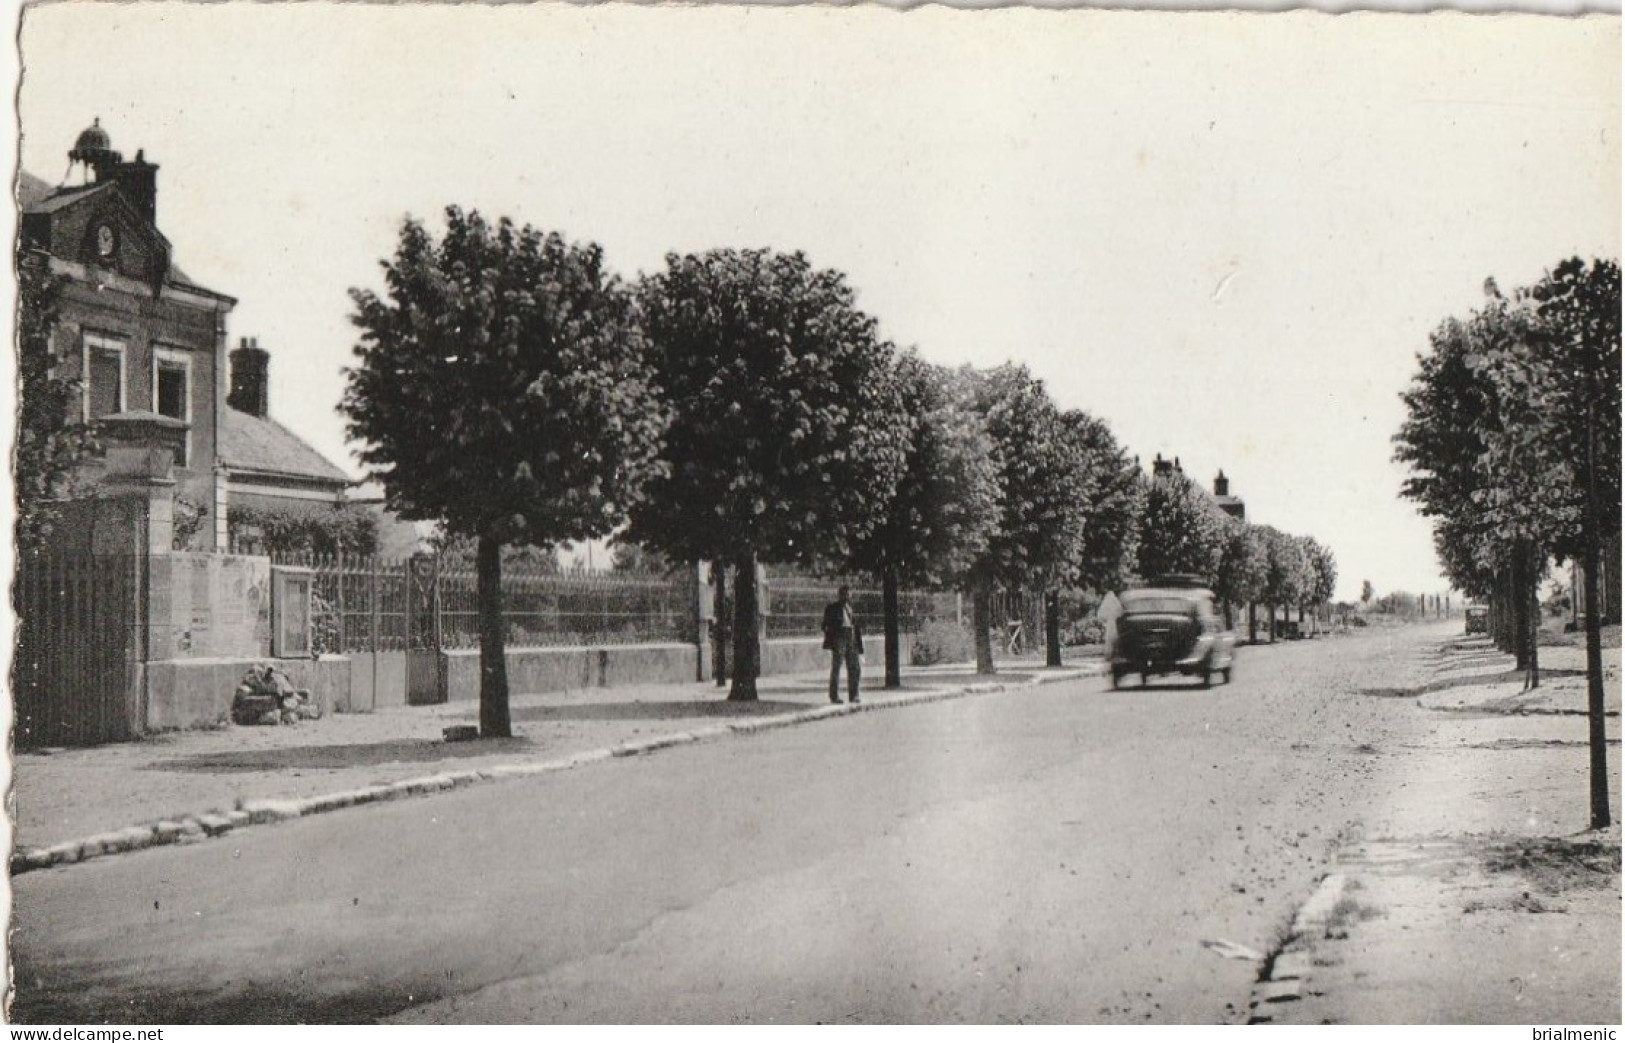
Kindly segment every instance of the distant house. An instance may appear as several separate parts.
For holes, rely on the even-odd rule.
[[[237,299],[195,283],[174,261],[172,245],[157,224],[157,167],[140,153],[126,162],[98,121],[81,133],[69,153],[68,183],[54,186],[26,171],[19,172],[20,249],[44,257],[51,271],[65,278],[52,348],[83,384],[78,418],[97,426],[111,438],[122,431],[156,432],[173,451],[176,511],[185,506],[206,516],[188,544],[198,550],[227,550],[227,514],[232,505],[304,511],[343,503],[350,477],[288,429],[268,417],[268,355],[250,338],[231,354],[228,389],[227,321]],[[80,470],[80,487],[91,492],[105,470],[104,459],[91,459]]]
[[[1220,508],[1227,514],[1239,520],[1245,521],[1245,504],[1242,499],[1230,494],[1229,480],[1221,469],[1215,477],[1213,485],[1213,492],[1214,498]]]
[[[228,506],[302,514],[344,504],[352,481],[349,476],[292,431],[269,416],[269,354],[252,338],[245,338],[230,356],[231,385],[221,428],[218,456],[224,473]]]

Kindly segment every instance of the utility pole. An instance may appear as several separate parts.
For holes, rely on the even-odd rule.
[[[1600,515],[1596,483],[1596,361],[1590,357],[1593,346],[1585,342],[1586,367],[1585,438],[1586,445],[1584,515],[1584,580],[1590,766],[1590,824],[1592,829],[1607,828],[1611,823],[1608,795],[1608,776],[1600,627],[1598,570],[1600,565],[1599,540]]]

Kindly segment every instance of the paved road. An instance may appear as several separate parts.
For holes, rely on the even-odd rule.
[[[1100,679],[840,719],[515,782],[301,820],[191,847],[164,848],[15,879],[17,1021],[407,1021],[454,1022],[1243,1022],[1257,966],[1232,948],[1268,951],[1320,874],[1335,843],[1375,794],[1373,748],[1397,745],[1422,726],[1408,702],[1379,696],[1420,676],[1415,653],[1436,627],[1242,650],[1235,684],[1210,691],[1170,684],[1110,693]]]

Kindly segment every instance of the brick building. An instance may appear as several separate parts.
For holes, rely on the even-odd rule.
[[[20,247],[45,256],[53,273],[66,277],[52,349],[82,380],[81,418],[98,426],[107,442],[124,436],[157,439],[173,447],[175,511],[201,510],[205,520],[187,544],[197,550],[226,550],[228,508],[234,504],[302,510],[341,503],[350,481],[345,473],[268,415],[268,355],[248,338],[227,360],[228,319],[237,299],[200,285],[180,268],[157,220],[157,166],[140,153],[126,162],[98,121],[80,134],[69,154],[68,183],[56,187],[25,171],[19,172]],[[105,457],[84,463],[80,486],[93,489],[107,468]]]

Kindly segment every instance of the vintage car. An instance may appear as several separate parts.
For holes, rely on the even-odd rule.
[[[1481,605],[1468,605],[1465,610],[1465,634],[1488,634],[1488,607]]]
[[[1124,677],[1137,674],[1143,686],[1151,677],[1173,674],[1199,677],[1204,687],[1211,687],[1215,673],[1229,684],[1234,667],[1236,638],[1215,610],[1213,593],[1200,586],[1183,586],[1174,581],[1159,581],[1156,585],[1122,592],[1119,597],[1122,607],[1107,656],[1113,688],[1119,687]]]

